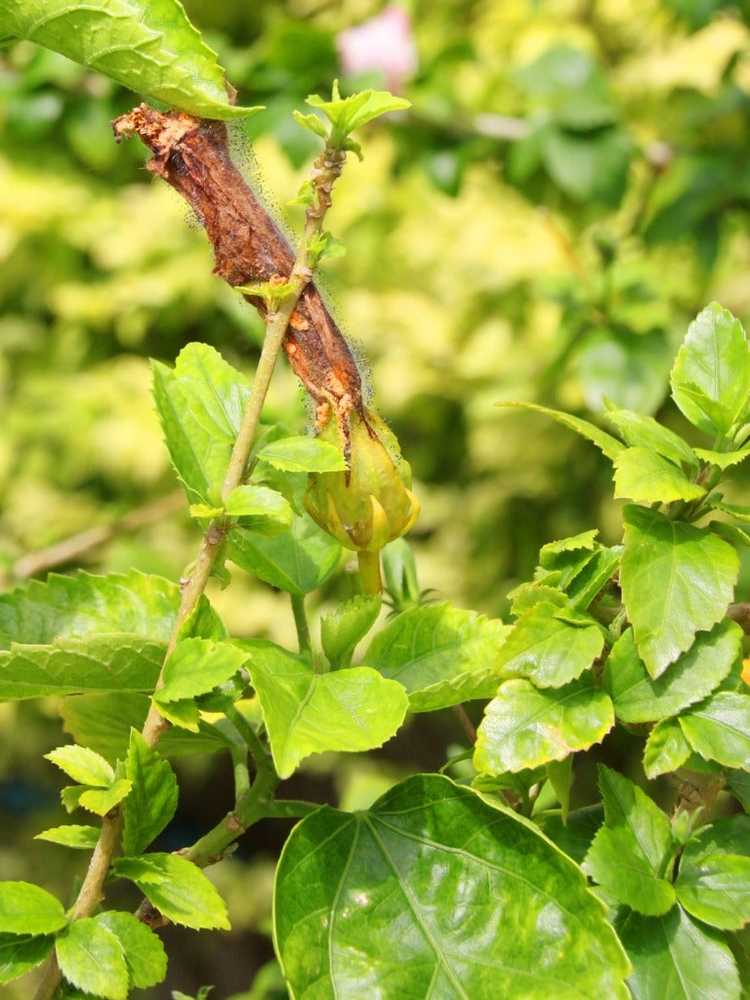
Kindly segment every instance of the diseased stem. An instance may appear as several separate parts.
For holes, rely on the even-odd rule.
[[[316,162],[312,182],[316,196],[307,210],[303,243],[288,277],[277,276],[289,289],[267,316],[265,337],[252,389],[231,455],[222,489],[223,500],[242,482],[279,352],[297,303],[311,279],[314,261],[309,250],[315,237],[322,233],[323,219],[331,203],[331,190],[341,171],[346,155],[343,151],[326,147]],[[253,784],[238,798],[234,809],[219,824],[183,854],[198,865],[206,865],[222,857],[227,848],[252,825],[267,814],[279,780],[270,757],[253,730],[250,745],[257,769]],[[211,521],[203,537],[198,556],[189,577],[183,585],[181,600],[167,648],[164,664],[175,648],[183,628],[197,608],[231,525],[229,518],[220,517]],[[119,840],[120,823],[119,814],[112,824],[105,820],[82,888],[73,910],[74,919],[90,915],[100,900],[102,885]],[[142,733],[147,744],[153,748],[169,726],[152,701]],[[35,1000],[51,1000],[62,977],[53,954],[49,961]],[[141,919],[153,926],[164,919],[148,904],[142,904],[138,912]],[[164,663],[154,689],[162,687]]]
[[[312,648],[309,629],[303,596],[291,594],[291,602],[297,634],[300,653],[310,653]]]

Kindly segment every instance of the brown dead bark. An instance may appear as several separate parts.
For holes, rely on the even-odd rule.
[[[292,270],[295,255],[281,232],[234,164],[229,153],[226,127],[222,122],[201,120],[180,112],[161,113],[143,103],[112,123],[117,140],[137,134],[153,154],[147,168],[164,179],[188,202],[204,225],[215,252],[214,272],[233,286],[287,278]],[[290,320],[283,347],[293,369],[319,407],[319,418],[326,419],[330,407],[345,427],[352,410],[364,415],[361,377],[348,344],[327,309],[314,283],[307,286]],[[244,296],[263,316],[267,310],[264,301],[258,297]]]

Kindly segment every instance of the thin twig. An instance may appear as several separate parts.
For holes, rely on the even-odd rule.
[[[184,495],[181,490],[175,492],[133,510],[122,517],[106,525],[101,525],[73,535],[50,546],[24,555],[15,562],[11,570],[11,577],[15,580],[24,580],[43,573],[56,567],[78,561],[84,555],[119,536],[161,521],[165,517],[179,510],[184,502]]]
[[[298,644],[300,653],[308,653],[312,650],[309,626],[307,618],[304,600],[304,596],[292,594],[290,596],[298,640]]]

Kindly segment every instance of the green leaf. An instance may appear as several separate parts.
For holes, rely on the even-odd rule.
[[[289,503],[280,493],[266,487],[257,485],[242,485],[233,489],[227,498],[225,505],[226,513],[233,517],[264,517],[276,523],[287,527],[291,525],[294,517],[294,513]]]
[[[173,854],[161,853],[150,853],[141,857],[119,858],[113,864],[114,875],[133,881],[155,907],[172,922],[195,929],[229,929],[230,925],[224,902],[213,885],[196,865],[186,859]]]
[[[53,947],[54,939],[50,936],[31,936],[16,934],[0,934],[0,984],[7,983],[23,975],[40,964],[46,959]]]
[[[64,932],[56,938],[55,947],[58,963],[65,979],[82,990],[110,1000],[126,1000],[128,992],[128,971],[120,942],[117,936],[93,918],[81,918],[72,922]]]
[[[690,647],[697,632],[709,629],[724,616],[732,598],[739,567],[738,557],[733,548],[706,529],[672,520],[655,510],[629,505],[624,508],[625,544],[620,573],[624,602],[633,627],[638,651],[652,677],[659,677],[673,661]]]
[[[205,344],[191,343],[179,353],[173,370],[158,362],[153,363],[153,391],[167,446],[175,469],[185,487],[190,503],[220,504],[223,483],[250,390],[249,384],[243,375],[223,360],[217,351]]]
[[[727,776],[727,784],[734,795],[742,806],[746,813],[750,813],[750,774],[744,771],[738,770],[731,770]]]
[[[238,107],[230,103],[224,74],[215,54],[203,41],[178,0],[160,0],[156,3],[137,0],[28,0],[18,4],[11,1],[0,5],[0,35],[28,39],[108,76],[144,97],[157,100],[200,117],[220,119],[242,118],[259,109]]]
[[[86,810],[103,817],[128,796],[132,787],[131,782],[126,779],[118,779],[107,789],[84,789],[78,799],[78,804]]]
[[[686,465],[690,468],[697,469],[698,465],[697,453],[679,436],[650,416],[623,409],[611,409],[604,412],[605,419],[612,423],[630,447],[641,448],[654,452],[678,465]]]
[[[321,617],[321,639],[324,653],[334,668],[346,667],[350,665],[354,649],[371,628],[377,619],[381,608],[381,600],[379,596],[357,595],[342,603],[331,613]]]
[[[65,926],[66,920],[64,909],[58,900],[48,892],[40,887],[30,883],[21,881],[0,881],[0,933],[40,935],[55,933]]]
[[[342,451],[329,442],[309,436],[295,436],[279,439],[269,444],[260,450],[258,457],[282,471],[299,472],[315,472],[319,473],[345,471],[347,467]]]
[[[588,550],[593,550],[596,546],[596,540],[598,533],[598,529],[592,529],[580,533],[576,535],[557,540],[546,544],[540,549],[540,561],[543,566],[547,566],[546,560],[549,556],[553,556],[563,552],[573,551],[581,549]]]
[[[737,970],[732,954],[721,935],[697,924],[678,905],[662,917],[645,917],[634,913],[628,916],[619,931],[620,938],[633,964],[634,972],[628,981],[634,1000],[740,1000],[740,984]]]
[[[730,692],[718,692],[679,718],[685,736],[693,749],[707,760],[714,760],[726,767],[750,770],[750,695]]]
[[[513,627],[499,652],[495,665],[503,677],[526,677],[539,687],[560,687],[579,677],[601,653],[604,645],[604,636],[598,624],[577,625],[566,619],[570,612],[541,601],[522,615]]]
[[[596,549],[572,549],[565,551],[556,552],[545,546],[540,551],[540,565],[535,572],[535,582],[550,584],[562,590],[570,588],[587,567],[596,559]]]
[[[160,938],[147,926],[130,913],[119,911],[107,911],[95,916],[95,921],[117,937],[123,951],[128,971],[131,986],[140,989],[148,988],[161,982],[166,977],[167,963],[167,956]]]
[[[697,499],[705,495],[705,488],[688,479],[678,467],[647,448],[631,447],[621,452],[615,459],[615,499],[630,499],[644,504],[659,503],[668,503],[679,500],[687,501]]]
[[[165,718],[175,726],[196,734],[200,731],[200,709],[192,698],[160,702],[155,696],[154,701],[160,713]]]
[[[743,417],[750,399],[750,348],[742,325],[730,312],[714,302],[705,308],[690,325],[684,342],[676,357],[671,375],[672,395],[677,405],[690,422],[708,434],[726,434]]]
[[[88,826],[69,824],[46,830],[36,835],[34,839],[43,840],[71,848],[87,850],[94,850],[99,838],[99,828]]]
[[[403,722],[408,706],[407,694],[399,683],[386,679],[369,667],[356,667],[320,674],[305,660],[264,639],[241,642],[241,647],[248,655],[252,683],[260,702],[276,769],[281,778],[289,777],[303,759],[311,754],[329,751],[361,751],[378,747],[392,737]]]
[[[704,829],[686,843],[680,862],[679,875],[675,886],[679,901],[690,914],[703,922],[722,929],[739,929],[750,921],[750,817],[742,815],[721,820]]]
[[[669,819],[638,786],[613,770],[599,764],[599,784],[604,803],[605,821],[592,842],[584,866],[593,879],[620,901],[640,913],[656,916],[668,911],[675,904],[675,890],[665,877],[674,846]]]
[[[711,450],[696,448],[695,452],[701,460],[724,470],[732,466],[743,462],[750,454],[750,447],[744,447],[738,450],[722,452]]]
[[[97,787],[109,787],[115,779],[114,771],[108,762],[97,753],[85,747],[73,745],[68,745],[56,749],[44,755],[49,760],[57,766],[76,782]]]
[[[539,690],[527,680],[518,679],[505,681],[500,687],[496,696],[486,707],[484,717],[479,727],[474,759],[476,771],[492,774],[518,771],[565,758],[569,753],[585,749],[601,741],[614,724],[614,712],[609,696],[586,681],[578,681],[561,688]]]
[[[337,134],[342,138],[378,117],[384,114],[409,108],[411,104],[408,100],[397,97],[386,91],[365,90],[342,99],[339,95],[337,83],[334,83],[333,94],[331,101],[325,101],[317,95],[307,96],[306,103],[322,112],[329,120],[333,127],[335,140]],[[300,122],[307,126],[308,122]]]
[[[736,519],[742,522],[750,522],[750,506],[727,503],[722,499],[711,499],[711,506],[729,514]]]
[[[667,719],[657,724],[650,733],[644,750],[643,765],[646,776],[651,780],[663,774],[673,772],[684,765],[690,756],[691,750],[690,746],[687,742],[677,719]]]
[[[570,795],[573,783],[573,756],[569,755],[562,761],[554,761],[547,764],[547,776],[560,805],[561,817],[563,824],[567,823],[570,803]]]
[[[321,586],[331,575],[339,565],[341,554],[341,547],[338,542],[318,527],[309,516],[295,518],[290,528],[270,536],[257,531],[236,527],[231,530],[228,537],[228,557],[243,569],[275,587],[297,596],[302,596]]]
[[[364,657],[365,662],[376,669],[385,677],[399,682],[408,692],[410,711],[431,711],[477,698],[490,697],[495,691],[502,676],[497,664],[497,658],[508,630],[500,621],[486,618],[473,612],[454,608],[445,602],[413,608],[403,612],[390,621],[373,639]]]
[[[276,950],[292,996],[358,997],[371,994],[376,986],[379,1000],[402,1000],[406,997],[520,997],[541,1000],[565,994],[626,1000],[627,965],[616,938],[574,864],[516,814],[494,808],[475,792],[436,775],[417,775],[392,788],[367,811],[349,815],[324,806],[298,824],[287,841],[277,868],[274,905]]]
[[[0,701],[15,701],[52,695],[113,692],[124,693],[153,691],[164,657],[166,645],[130,635],[109,635],[80,639],[56,639],[52,645],[13,645],[9,652],[0,652]]]
[[[619,566],[623,549],[621,545],[608,548],[604,547],[597,549],[592,560],[587,563],[568,586],[567,591],[571,605],[575,608],[584,610],[589,607],[600,592],[611,579]]]
[[[140,855],[162,831],[173,818],[178,802],[178,788],[175,775],[171,767],[158,751],[148,746],[139,731],[132,729],[125,767],[125,774],[132,784],[132,789],[124,804],[123,850],[126,855]]]
[[[142,729],[148,711],[150,699],[142,695],[114,695],[108,694],[77,697],[65,700],[61,708],[65,729],[77,742],[92,747],[112,762],[124,757],[128,750],[131,728]],[[225,750],[232,745],[231,728],[225,733],[216,726],[201,720],[197,735],[175,729],[168,731],[159,742],[159,751],[166,756],[182,756],[192,754],[207,754]]]
[[[603,682],[613,701],[617,718],[626,723],[656,721],[676,715],[685,707],[700,701],[712,692],[730,672],[733,665],[741,655],[743,632],[736,623],[725,620],[716,625],[710,632],[700,633],[687,653],[683,654],[665,673],[655,680],[650,677],[636,649],[632,629],[626,630],[614,645],[605,666]]]
[[[82,638],[96,635],[127,634],[166,644],[170,637],[180,602],[180,591],[178,585],[163,578],[132,571],[127,573],[96,576],[80,571],[70,576],[50,575],[45,582],[33,581],[0,597],[0,648],[8,649],[12,642],[37,645],[48,644],[60,638]],[[194,634],[212,637],[224,635],[224,629],[204,598],[200,606],[200,613],[194,624]]]
[[[603,809],[600,803],[571,811],[568,815],[567,822],[563,824],[561,815],[554,813],[541,813],[536,819],[536,823],[541,830],[561,850],[579,864],[582,863],[592,841],[601,824],[603,817]]]
[[[548,416],[584,437],[597,446],[610,460],[614,460],[620,452],[624,450],[623,444],[606,432],[587,421],[564,412],[548,408],[537,404],[511,401],[495,404],[501,407],[521,408],[544,414]]]
[[[191,698],[210,691],[230,678],[242,668],[246,658],[237,646],[228,641],[218,642],[197,638],[189,638],[179,642],[165,665],[162,685],[155,696],[158,703],[163,704]]]

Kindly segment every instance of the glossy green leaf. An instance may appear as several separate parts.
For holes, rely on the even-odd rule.
[[[736,623],[724,619],[709,632],[701,633],[687,652],[678,658],[663,675],[654,680],[648,673],[636,649],[632,629],[627,629],[615,643],[605,665],[603,682],[613,701],[617,717],[624,722],[633,723],[656,721],[676,715],[683,709],[700,701],[712,692],[730,672],[731,668],[741,655],[743,632]]]
[[[174,854],[158,853],[149,853],[143,857],[119,858],[114,862],[113,871],[116,876],[132,880],[156,908],[174,923],[196,929],[229,929],[229,921],[224,903],[214,886],[197,866],[186,859]]]
[[[536,819],[536,823],[541,830],[561,850],[579,864],[583,861],[591,843],[603,820],[603,809],[600,803],[570,811],[565,824],[560,814],[549,812],[540,814]]]
[[[503,677],[526,677],[539,687],[560,687],[578,678],[601,653],[604,645],[604,636],[598,624],[577,625],[568,620],[569,613],[543,601],[537,604],[519,618],[500,649],[495,665]]]
[[[640,913],[656,916],[666,912],[675,904],[675,890],[665,877],[673,848],[673,839],[668,818],[638,786],[613,770],[599,765],[599,784],[604,804],[605,822],[596,835],[587,854],[584,866],[593,879],[618,900]]]
[[[510,407],[526,409],[546,415],[586,438],[598,447],[606,456],[612,460],[624,449],[624,445],[606,432],[589,422],[570,414],[545,407],[537,404],[520,402],[503,402],[496,405],[503,407]]]
[[[407,693],[400,684],[386,679],[370,667],[355,667],[322,674],[316,672],[309,662],[268,641],[254,640],[241,643],[242,648],[249,656],[248,664],[254,688],[259,698],[277,772],[283,778],[289,777],[303,759],[311,754],[329,751],[362,751],[380,746],[393,736],[403,721],[408,707]]]
[[[742,815],[725,819],[721,819],[701,831],[687,842],[681,858],[679,874],[675,887],[679,901],[690,914],[703,922],[721,929],[739,929],[750,921],[750,817]]]
[[[227,498],[225,505],[226,513],[233,517],[256,517],[265,518],[277,524],[287,527],[291,526],[294,516],[294,512],[288,501],[279,493],[264,486],[254,485],[241,485],[233,490]]]
[[[38,645],[51,643],[60,638],[80,638],[98,635],[127,634],[158,642],[168,643],[180,601],[180,591],[178,585],[161,577],[131,571],[127,573],[96,576],[80,571],[70,576],[50,575],[45,582],[34,581],[0,597],[0,648],[8,649],[13,642]],[[211,637],[223,635],[223,628],[206,600],[202,598],[199,615],[193,623],[193,634]]]
[[[71,848],[86,850],[93,850],[99,840],[99,829],[92,826],[69,824],[46,830],[36,835],[34,839],[42,840]]]
[[[86,0],[22,0],[4,0],[0,5],[0,35],[26,39],[61,53],[74,61],[101,72],[144,97],[157,100],[200,117],[223,119],[241,118],[258,109],[237,107],[230,102],[223,70],[218,63],[216,53],[209,48],[189,20],[179,0]]]
[[[633,998],[639,1000],[740,1000],[740,984],[737,969],[730,950],[721,935],[694,922],[678,905],[663,916],[647,917],[632,913],[617,931],[633,965],[633,974],[628,982]]]
[[[0,934],[0,985],[18,978],[42,963],[52,950],[54,939],[50,936],[32,936],[17,934]]]
[[[544,546],[540,551],[540,565],[535,572],[535,582],[551,584],[560,589],[566,591],[571,588],[577,579],[596,558],[596,551],[595,547],[588,549],[581,548],[564,550],[556,552],[548,546]]]
[[[221,501],[222,488],[232,450],[250,391],[249,384],[243,375],[226,362],[216,350],[204,344],[191,343],[180,352],[172,369],[158,362],[153,362],[153,391],[167,446],[176,471],[184,485],[191,503],[205,502],[215,504]]]
[[[349,666],[354,649],[369,631],[377,619],[381,608],[381,600],[379,596],[357,595],[343,602],[332,612],[321,617],[321,640],[324,653],[333,667],[337,668]]]
[[[15,701],[52,695],[114,692],[123,693],[146,692],[154,689],[167,645],[130,635],[109,635],[78,639],[58,639],[48,645],[13,645],[9,651],[0,653],[0,701]]]
[[[297,596],[302,596],[321,586],[331,575],[339,565],[342,550],[338,542],[318,527],[309,516],[295,518],[289,529],[268,535],[258,531],[235,527],[231,531],[228,538],[228,555],[238,566],[269,584]]]
[[[130,913],[119,911],[107,911],[96,915],[95,921],[116,936],[120,943],[125,959],[131,986],[140,989],[148,988],[161,982],[165,978],[167,967],[167,956],[160,938],[147,926]]]
[[[112,768],[106,760],[94,751],[88,748],[71,744],[66,746],[60,747],[44,755],[49,760],[57,766],[76,782],[97,787],[109,787],[113,781],[115,776]]]
[[[690,756],[691,748],[684,736],[678,720],[674,719],[667,719],[657,724],[650,733],[644,750],[643,765],[646,776],[652,780],[663,774],[673,772],[684,765]]]
[[[693,749],[707,760],[714,760],[726,767],[739,768],[750,770],[750,695],[731,692],[718,692],[679,718],[685,736]]]
[[[709,629],[724,616],[732,598],[739,567],[738,558],[733,548],[706,529],[669,519],[658,511],[629,504],[624,510],[625,544],[620,573],[623,596],[629,619],[633,626],[636,645],[650,675],[656,678],[691,645],[697,632]]]
[[[194,697],[210,691],[218,685],[226,681],[241,669],[246,658],[239,648],[230,642],[218,642],[197,638],[189,638],[179,642],[165,665],[162,685],[156,693],[156,700],[160,703],[174,702]]]
[[[527,680],[516,679],[503,682],[494,699],[486,706],[484,717],[479,727],[473,764],[478,772],[493,774],[518,771],[565,758],[569,753],[585,749],[602,740],[614,723],[614,713],[609,695],[585,681],[578,681],[561,688],[539,690]]]
[[[65,979],[82,990],[110,1000],[126,1000],[129,982],[128,972],[121,944],[117,936],[93,918],[81,918],[71,923],[63,934],[56,938],[55,947],[58,963]]]
[[[671,375],[672,395],[676,403],[690,422],[710,435],[725,434],[742,418],[750,401],[750,347],[741,323],[727,310],[714,302],[705,308],[690,325],[684,342],[677,354]]]
[[[176,810],[178,799],[177,780],[171,767],[156,749],[149,747],[138,731],[133,728],[126,759],[125,774],[132,784],[132,789],[124,804],[124,818],[122,848],[126,855],[140,855],[170,822]]]
[[[39,935],[55,933],[65,926],[66,922],[65,912],[60,902],[52,895],[40,887],[30,883],[21,881],[0,881],[0,933]]]
[[[723,470],[742,462],[750,455],[750,447],[743,447],[742,449],[721,452],[707,449],[696,448],[695,451],[701,460],[717,467]]]
[[[259,451],[258,458],[269,463],[279,470],[293,472],[315,472],[319,473],[341,471],[345,471],[346,463],[342,452],[329,442],[311,436],[295,436],[280,439],[272,442]]]
[[[628,972],[619,944],[574,864],[516,815],[493,807],[474,792],[435,774],[408,778],[377,801],[369,811],[350,815],[325,807],[304,819],[288,838],[278,866],[275,893],[275,945],[284,973],[293,996],[366,996],[376,991],[381,1000],[401,1000],[405,997],[523,997],[528,1000],[581,996],[628,997],[622,979]]]
[[[676,465],[647,448],[631,447],[619,453],[614,462],[615,468],[615,498],[630,499],[643,504],[660,503],[668,503],[680,500],[688,501],[698,499],[705,495],[705,489],[689,479]]]
[[[498,656],[509,628],[499,621],[441,603],[406,610],[393,619],[375,636],[364,657],[364,662],[378,670],[383,676],[399,682],[408,692],[410,709],[416,712],[431,711],[473,699],[492,696],[502,676],[498,666]]]
[[[691,468],[698,468],[697,453],[678,435],[650,416],[623,409],[611,409],[604,412],[605,419],[614,425],[629,447],[645,449],[656,453],[678,465],[686,465]]]

